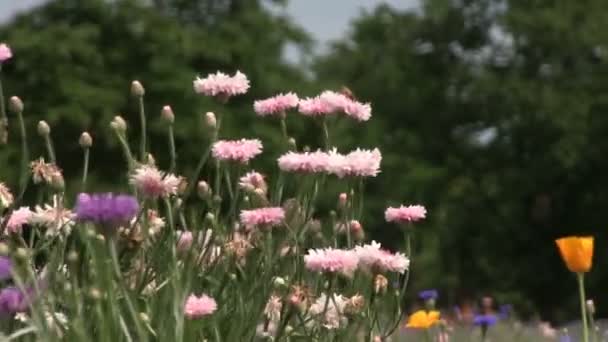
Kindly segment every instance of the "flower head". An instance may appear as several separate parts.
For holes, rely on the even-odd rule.
[[[371,105],[367,104],[361,103],[341,93],[330,91],[324,91],[319,96],[304,99],[299,101],[299,112],[304,115],[309,116],[319,116],[333,114],[340,112],[358,121],[367,121],[371,116]]]
[[[429,300],[436,300],[439,296],[438,291],[435,289],[428,289],[419,292],[418,295],[419,298],[426,301]]]
[[[32,176],[34,183],[37,184],[43,182],[47,184],[52,184],[54,180],[58,178],[62,178],[61,169],[52,163],[45,163],[44,158],[39,158],[38,160],[31,162],[30,167],[31,165]]]
[[[377,272],[392,272],[403,273],[408,269],[410,261],[406,256],[401,253],[393,254],[385,250],[381,249],[381,244],[373,240],[372,243],[361,246],[356,246],[354,251],[358,258],[361,265]]]
[[[220,140],[213,144],[212,151],[213,158],[223,161],[233,161],[245,164],[262,152],[262,144],[260,140],[256,139],[242,139],[238,140]]]
[[[29,220],[29,224],[41,226],[46,228],[46,235],[56,235],[62,232],[69,234],[73,225],[76,224],[74,220],[76,215],[70,210],[63,207],[59,202],[55,196],[53,199],[53,205],[45,204],[44,207],[37,205]]]
[[[358,267],[359,261],[357,254],[354,251],[330,248],[326,248],[324,249],[309,249],[307,254],[304,257],[305,267],[311,271],[318,272],[340,273],[350,277]]]
[[[16,287],[6,287],[0,291],[0,315],[11,315],[15,314],[19,312],[23,312],[27,310],[30,304],[31,299],[29,294],[24,293]]]
[[[300,113],[304,115],[313,117],[317,116],[321,116],[331,114],[334,112],[334,108],[328,103],[322,99],[318,97],[314,97],[312,98],[307,98],[299,100],[298,108]]]
[[[588,272],[592,266],[592,262],[594,242],[593,237],[564,237],[556,240],[556,243],[563,259],[567,267],[571,272],[580,273]]]
[[[496,315],[490,314],[482,314],[480,315],[475,315],[473,319],[473,324],[479,326],[490,326],[494,325],[498,322],[498,318]]]
[[[115,226],[128,222],[135,217],[139,209],[139,205],[137,201],[133,196],[109,193],[101,194],[92,194],[82,193],[78,195],[75,211],[77,219],[81,221],[87,221],[99,224]]]
[[[437,311],[430,311],[420,310],[415,312],[410,316],[406,325],[407,328],[423,329],[427,329],[438,322],[441,314]]]
[[[322,325],[324,327],[328,329],[337,329],[346,324],[348,322],[344,312],[349,299],[339,294],[331,294],[329,299],[325,293],[322,293],[311,306],[309,311]]]
[[[385,212],[385,218],[387,222],[405,223],[408,222],[415,222],[425,218],[427,212],[424,206],[419,205],[415,205],[405,206],[401,205],[401,206],[397,208],[391,207],[387,208]]]
[[[13,202],[14,198],[8,187],[3,183],[0,182],[0,209],[4,208],[8,208]]]
[[[286,110],[294,108],[298,106],[299,100],[297,95],[291,92],[286,94],[280,94],[270,98],[263,100],[259,100],[254,102],[254,109],[256,113],[260,116],[267,116],[275,114],[280,114],[285,112]]]
[[[13,57],[12,52],[10,48],[7,44],[3,43],[1,43],[0,46],[0,63],[2,63],[11,58]]]
[[[264,207],[266,208],[261,208],[249,210],[242,210],[240,214],[240,221],[247,229],[251,229],[255,227],[262,228],[268,228],[282,224],[285,218],[285,213],[283,208],[279,207]]]
[[[250,192],[254,192],[255,190],[260,189],[263,193],[267,193],[267,185],[262,174],[252,171],[246,174],[239,179],[239,186],[246,191]]]
[[[189,251],[191,247],[193,242],[193,236],[192,232],[188,231],[178,231],[178,238],[177,245],[176,247],[178,251],[183,252]]]
[[[382,157],[380,152],[377,148],[373,150],[364,150],[358,149],[346,155],[342,155],[335,150],[330,151],[328,155],[328,172],[337,176],[340,178],[349,177],[375,177],[380,171],[380,164]]]
[[[141,165],[135,169],[134,173],[130,176],[130,183],[136,187],[143,195],[149,198],[169,197],[171,195],[176,195],[177,193],[180,182],[180,178],[172,174],[166,174],[158,170],[156,167],[148,165]]]
[[[218,71],[216,74],[209,74],[206,78],[202,79],[198,77],[193,82],[195,92],[200,94],[201,93],[207,96],[215,96],[228,97],[240,94],[245,94],[248,90],[250,86],[249,81],[245,75],[238,70],[233,77]]]
[[[329,159],[327,153],[320,151],[314,152],[305,152],[301,153],[293,152],[289,152],[278,158],[278,165],[281,170],[286,172],[309,173],[316,173],[327,172]]]
[[[266,305],[264,310],[264,314],[267,318],[268,319],[272,321],[279,321],[280,319],[282,306],[282,302],[281,298],[275,295],[271,295]]]
[[[187,299],[184,308],[184,312],[186,317],[190,319],[194,319],[209,315],[217,310],[217,305],[216,301],[212,298],[204,294],[198,297],[192,293]]]
[[[32,211],[27,207],[22,207],[13,211],[10,216],[8,220],[6,227],[8,233],[19,233],[21,230],[23,225],[28,224],[30,219],[32,215]]]

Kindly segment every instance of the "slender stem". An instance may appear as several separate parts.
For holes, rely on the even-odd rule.
[[[29,153],[27,143],[27,137],[25,125],[22,112],[18,112],[17,115],[20,128],[22,157],[21,160],[21,173],[19,182],[20,186],[20,193],[19,198],[23,197],[28,180],[28,175],[29,167],[28,169]]]
[[[331,144],[330,140],[329,131],[327,123],[327,118],[325,117],[323,117],[322,124],[324,136],[324,141],[326,150],[329,151]]]
[[[50,162],[54,164],[56,164],[56,159],[54,150],[51,138],[50,139],[50,134],[48,134],[44,136],[45,144],[49,158]]]
[[[117,136],[123,148],[123,151],[128,164],[129,170],[132,171],[135,166],[135,159],[134,159],[128,144],[124,136],[120,132],[115,130]]]
[[[282,116],[280,120],[281,124],[281,128],[282,134],[284,138],[286,143],[287,143],[289,138],[287,132],[287,128],[285,116]]]
[[[84,161],[82,179],[82,191],[84,192],[86,188],[87,176],[88,176],[89,160],[90,150],[87,146],[85,149],[84,147]]]
[[[0,144],[6,144],[8,140],[8,120],[6,112],[4,94],[1,79],[0,80]],[[0,73],[2,69],[2,64],[0,62]]]
[[[169,147],[170,153],[170,166],[169,171],[170,173],[174,173],[176,168],[176,152],[174,134],[174,129],[172,124],[170,124],[168,130]]]
[[[410,260],[410,269],[406,270],[405,278],[400,291],[397,305],[400,307],[402,304],[409,280],[410,275],[411,271],[411,262],[412,258],[411,251],[411,232],[407,230],[404,232],[405,236],[406,250],[406,255]],[[396,329],[403,318],[404,314],[405,314],[405,310],[401,310],[401,312],[398,318],[391,329],[390,328],[385,337],[390,336]]]
[[[139,104],[139,110],[141,129],[140,152],[140,159],[142,163],[144,163],[146,158],[146,121],[144,105],[143,96],[139,96],[138,98]]]
[[[202,154],[200,159],[188,185],[188,187],[183,198],[188,198],[190,194],[194,189],[195,185],[196,187],[197,180],[211,152],[214,143],[218,140],[219,130],[221,126],[222,117],[221,113],[218,113],[216,126],[214,130],[210,140],[209,145],[206,150]]]
[[[577,273],[577,277],[579,290],[580,303],[581,309],[582,322],[583,342],[589,342],[588,331],[587,317],[586,310],[585,298],[586,298],[585,294],[584,281],[584,273]]]

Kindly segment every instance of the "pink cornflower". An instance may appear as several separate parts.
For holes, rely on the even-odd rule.
[[[393,254],[388,251],[381,249],[381,244],[373,240],[372,243],[361,246],[356,246],[354,250],[359,259],[359,263],[375,272],[394,272],[403,273],[409,268],[410,260],[404,254],[400,253]]]
[[[267,185],[264,179],[263,175],[255,171],[251,171],[246,174],[239,179],[239,186],[246,191],[252,192],[258,189],[260,189],[263,193],[267,193]]]
[[[176,247],[178,251],[183,252],[189,251],[191,247],[193,242],[193,236],[192,232],[188,231],[177,231],[178,239]]]
[[[300,113],[306,116],[313,116],[311,117],[327,115],[334,113],[333,107],[328,103],[319,97],[300,99],[299,101],[298,108]]]
[[[179,184],[181,179],[172,174],[166,174],[158,170],[156,167],[148,165],[141,165],[135,169],[134,173],[130,176],[130,184],[134,185],[143,195],[149,198],[153,198],[166,197],[177,194]]]
[[[194,319],[209,315],[217,310],[217,305],[216,301],[212,298],[204,294],[198,297],[192,293],[187,299],[184,308],[184,312],[186,317],[190,319]]]
[[[0,209],[3,208],[8,208],[13,202],[14,198],[8,187],[3,183],[0,182]]]
[[[249,210],[242,210],[240,214],[240,221],[247,229],[251,229],[255,227],[262,228],[268,228],[282,224],[282,223],[285,218],[285,213],[282,207],[266,207],[265,208],[261,208]]]
[[[352,250],[346,250],[330,248],[326,248],[324,249],[309,249],[307,255],[304,256],[304,260],[306,268],[315,272],[321,272],[340,273],[350,277],[357,268],[359,261],[357,256]]]
[[[285,112],[286,110],[294,108],[298,106],[299,100],[297,95],[291,92],[286,94],[280,94],[270,98],[262,100],[254,101],[254,109],[256,113],[260,116],[267,116],[275,114],[280,114]]]
[[[400,223],[411,222],[415,222],[425,218],[427,212],[424,206],[419,205],[415,205],[405,206],[401,205],[399,208],[391,207],[387,208],[385,212],[385,218],[387,222],[395,222]]]
[[[42,157],[37,160],[31,162],[30,164],[32,175],[33,180],[36,185],[42,182],[48,184],[52,184],[54,179],[62,178],[62,173],[60,168],[53,163],[46,163]]]
[[[319,116],[331,114],[335,114],[341,112],[350,117],[358,121],[367,121],[371,116],[371,105],[368,103],[362,103],[350,98],[343,94],[332,91],[324,91],[319,96],[304,99],[299,101],[299,112],[307,116]]]
[[[358,148],[357,150],[353,151],[346,155],[339,154],[335,149],[329,152],[328,172],[342,178],[349,176],[352,177],[375,177],[380,171],[380,164],[382,157],[380,152],[377,148],[373,150],[362,150]]]
[[[352,101],[346,103],[342,109],[346,115],[358,121],[368,121],[371,117],[371,105],[368,103],[361,103],[356,101]]]
[[[293,152],[289,152],[278,158],[278,165],[281,170],[287,172],[314,173],[327,172],[328,168],[328,154],[321,151],[317,151],[313,152],[305,152],[301,153]]]
[[[12,52],[10,48],[7,44],[3,43],[1,43],[0,46],[0,63],[4,62],[9,59],[13,57]]]
[[[32,211],[27,207],[22,207],[18,209],[13,211],[10,216],[6,227],[8,233],[19,233],[21,230],[23,225],[27,224],[30,219],[32,215]]]
[[[238,70],[233,77],[218,71],[216,74],[209,74],[206,78],[202,79],[198,77],[193,82],[195,93],[201,93],[208,96],[217,96],[228,97],[240,94],[245,94],[248,90],[250,86],[249,81],[245,75]]]
[[[213,157],[222,161],[235,161],[244,164],[248,163],[253,158],[262,152],[262,144],[260,140],[256,139],[242,139],[238,140],[220,140],[213,144],[212,151]]]
[[[61,233],[68,235],[75,224],[75,218],[76,216],[71,210],[64,208],[58,196],[53,196],[53,205],[45,204],[44,207],[37,205],[34,212],[31,213],[28,223],[46,228],[46,236],[55,236]]]

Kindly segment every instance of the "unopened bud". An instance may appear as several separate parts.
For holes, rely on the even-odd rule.
[[[149,323],[150,321],[150,319],[146,312],[140,312],[139,315],[140,319],[145,323]]]
[[[292,137],[289,137],[287,141],[289,151],[290,150],[296,150],[297,148],[296,140]]]
[[[222,198],[218,195],[214,195],[213,198],[213,206],[216,207],[220,206],[222,202]]]
[[[205,217],[205,221],[209,224],[212,225],[214,223],[215,219],[215,217],[213,213],[207,213]]]
[[[63,175],[59,172],[54,172],[51,176],[51,181],[50,183],[51,187],[59,191],[63,191],[65,187],[65,183]]]
[[[67,256],[67,260],[70,262],[77,262],[79,258],[79,256],[77,252],[75,251],[70,251]]]
[[[161,118],[166,122],[170,124],[173,124],[175,119],[174,113],[169,105],[166,105],[162,108],[161,113]]]
[[[212,112],[207,112],[205,115],[205,119],[204,117],[206,127],[210,129],[215,129],[217,125],[217,122],[215,114]]]
[[[145,160],[146,164],[150,166],[154,166],[156,165],[156,161],[152,154],[147,152]]]
[[[22,102],[20,98],[16,96],[12,96],[9,101],[9,109],[14,113],[22,113],[24,108],[23,102]]]
[[[117,116],[115,116],[110,125],[113,129],[121,133],[122,133],[126,132],[127,128],[127,125],[124,119],[119,115]]]
[[[45,137],[49,135],[51,130],[50,127],[46,121],[42,120],[38,122],[37,129],[38,134],[42,137]]]
[[[309,221],[307,225],[308,230],[312,233],[317,233],[321,231],[322,226],[320,221],[316,219],[312,219],[314,220]]]
[[[25,248],[20,247],[15,251],[15,255],[17,259],[24,260],[26,260],[29,254],[27,249]]]
[[[131,83],[131,94],[135,97],[141,97],[145,94],[145,90],[143,86],[139,81],[135,80]]]
[[[340,193],[339,196],[338,204],[340,208],[345,208],[347,203],[348,197],[346,193]]]
[[[91,135],[87,132],[83,132],[80,137],[79,139],[79,143],[82,148],[90,148],[92,145],[93,141]]]
[[[176,246],[178,251],[183,252],[190,250],[193,240],[193,236],[192,232],[188,231],[183,231],[185,232],[178,232],[179,238]]]
[[[592,299],[588,299],[586,302],[586,304],[587,310],[590,315],[594,315],[595,313],[595,308],[594,301]]]
[[[9,246],[5,243],[4,242],[0,242],[0,255],[5,256],[7,256],[10,252]]]
[[[387,290],[388,282],[387,278],[380,274],[377,274],[374,280],[374,292],[378,294],[383,293]]]
[[[104,235],[100,234],[97,234],[96,237],[96,239],[102,242],[105,242],[105,238]]]
[[[276,277],[273,279],[273,283],[275,287],[280,287],[285,286],[286,282],[284,278],[280,277]]]
[[[91,288],[89,291],[89,296],[94,300],[96,300],[101,299],[102,295],[101,291],[99,289],[95,288]]]
[[[236,280],[237,278],[236,274],[234,273],[230,273],[229,276],[230,280]]]
[[[197,183],[197,192],[200,198],[205,200],[209,198],[210,197],[212,193],[210,188],[207,182],[202,180]]]

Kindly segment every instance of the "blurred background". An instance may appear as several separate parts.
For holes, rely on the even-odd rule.
[[[511,303],[524,318],[540,318],[560,324],[578,316],[575,283],[557,253],[553,239],[568,234],[592,234],[597,238],[593,272],[588,278],[588,295],[595,299],[600,316],[608,315],[608,293],[603,282],[608,278],[608,76],[608,2],[600,0],[395,0],[391,1],[253,0],[66,0],[46,1],[0,0],[0,40],[11,45],[15,57],[2,66],[5,94],[23,98],[28,129],[33,138],[38,119],[49,121],[60,165],[69,184],[81,171],[81,151],[76,140],[84,129],[93,135],[92,175],[96,190],[113,190],[126,184],[121,151],[109,128],[110,119],[119,112],[132,124],[129,128],[133,138],[138,138],[137,105],[129,95],[130,82],[138,78],[146,88],[146,107],[153,137],[150,147],[162,168],[167,166],[166,132],[159,119],[160,108],[167,103],[175,110],[179,173],[189,175],[204,146],[199,114],[209,111],[229,112],[223,137],[261,137],[266,153],[252,165],[273,177],[280,145],[279,123],[254,117],[252,101],[290,90],[311,97],[325,89],[350,88],[359,100],[373,103],[373,118],[367,123],[340,122],[334,134],[341,150],[379,147],[383,153],[382,174],[366,184],[366,212],[362,222],[369,236],[395,248],[396,228],[383,222],[385,206],[418,202],[429,208],[429,219],[416,227],[415,259],[412,278],[414,290],[432,287],[441,290],[440,305],[447,307],[490,294],[502,304]],[[194,77],[219,70],[232,73],[238,69],[247,74],[252,84],[250,92],[224,107],[191,91]],[[19,155],[16,121],[12,119],[9,145],[0,147],[0,179],[13,186],[17,184]],[[289,128],[300,146],[320,147],[319,127],[294,115],[288,117]],[[31,138],[32,158],[44,155],[43,141]],[[334,207],[338,189],[329,189],[324,207]]]

